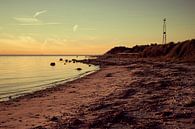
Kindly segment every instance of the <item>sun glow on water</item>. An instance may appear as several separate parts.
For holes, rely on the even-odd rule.
[[[39,90],[45,88],[52,86],[53,86],[58,83],[62,83],[71,80],[89,72],[95,71],[98,70],[98,67],[93,65],[89,67],[89,65],[80,63],[65,63],[65,61],[59,61],[59,58],[63,57],[61,56],[0,56],[0,100],[4,98],[5,99],[6,99],[10,96],[20,95],[26,93]],[[75,59],[83,59],[86,57],[82,56],[77,57],[75,56],[64,56],[63,58],[68,60]],[[54,67],[50,66],[50,62],[56,62],[56,66]],[[82,70],[77,72],[76,68],[82,68]]]

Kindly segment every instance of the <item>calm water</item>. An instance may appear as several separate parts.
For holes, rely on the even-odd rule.
[[[66,63],[64,66],[64,61],[59,61],[59,58],[67,59],[71,60],[72,59],[83,59],[86,57],[84,56],[77,56],[79,57],[73,56],[0,56],[0,101],[5,100],[7,100],[9,96],[16,97],[24,94],[42,89],[53,86],[59,83],[63,83],[80,77],[90,73],[99,69],[99,67],[97,66],[93,66],[93,64],[90,68],[87,64],[77,63]],[[56,66],[52,67],[51,65],[50,67],[50,62],[56,62]],[[76,68],[79,68],[78,67],[83,69],[81,71],[77,71]]]

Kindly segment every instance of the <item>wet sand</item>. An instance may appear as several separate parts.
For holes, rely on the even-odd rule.
[[[13,100],[0,103],[0,129],[26,129],[30,128],[37,129],[79,129],[105,129],[103,128],[119,129],[191,129],[195,128],[195,65],[187,63],[176,63],[152,61],[128,61],[128,63],[111,65],[105,65],[97,72],[74,81],[52,88],[41,91]]]

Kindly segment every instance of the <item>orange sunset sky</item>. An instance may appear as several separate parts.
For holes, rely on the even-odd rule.
[[[124,46],[131,47],[138,44],[158,43],[162,43],[162,22],[163,18],[167,17],[167,25],[168,41],[175,41],[175,42],[195,38],[195,7],[194,9],[195,1],[193,0],[0,0],[0,55],[29,55],[66,54],[70,55],[73,54],[102,54],[108,50],[115,46]]]

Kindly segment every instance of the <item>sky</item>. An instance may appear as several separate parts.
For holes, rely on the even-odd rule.
[[[156,43],[162,43],[162,34],[163,18],[167,18],[167,38],[168,42],[173,41],[175,42],[195,38],[195,0],[0,0],[0,55],[8,55],[6,54],[15,55],[31,55],[64,54],[71,55],[84,54],[91,55],[104,53],[108,50],[115,46],[124,46],[131,47],[137,45]]]

